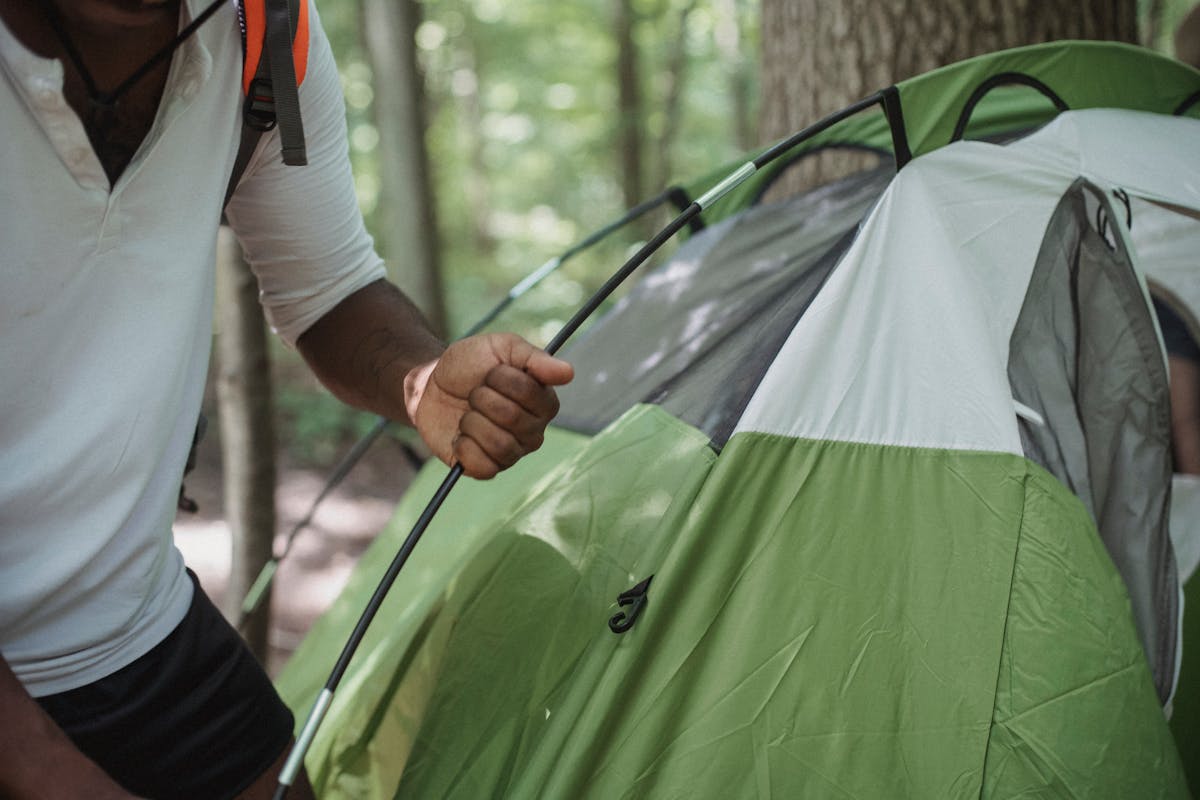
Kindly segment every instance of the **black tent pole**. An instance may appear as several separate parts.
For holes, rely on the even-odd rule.
[[[291,529],[286,537],[282,551],[277,556],[273,555],[261,569],[243,599],[235,627],[240,630],[247,619],[258,609],[271,586],[280,564],[289,554],[298,535],[310,525],[320,503],[340,484],[392,421],[381,415],[369,431],[351,448],[331,472],[321,490],[312,501],[306,513]],[[680,190],[673,187],[627,211],[624,215],[592,233],[557,256],[550,259],[511,288],[504,298],[494,306],[461,337],[467,338],[482,331],[514,302],[535,287],[569,260],[623,227],[669,201],[674,201]]]
[[[884,94],[882,90],[824,119],[769,148],[753,160],[744,163],[690,205],[640,249],[578,310],[546,347],[546,352],[553,356],[613,291],[670,238],[690,221],[764,166],[811,137],[869,107],[883,102]],[[461,466],[455,463],[435,493],[386,571],[346,643],[327,681],[314,704],[280,774],[273,800],[283,800],[303,765],[304,758],[331,703],[335,692],[356,650],[395,579],[436,513],[464,472]]]
[[[454,464],[413,527],[373,593],[341,653],[327,681],[313,706],[280,774],[273,800],[284,800],[288,789],[298,774],[308,749],[356,650],[397,576],[439,508],[463,474],[462,465]],[[693,217],[700,213],[701,205],[699,201],[693,203],[669,225],[641,248],[636,255],[602,286],[563,328],[546,348],[546,352],[553,355],[596,309],[632,272]],[[738,182],[754,173],[743,168]]]

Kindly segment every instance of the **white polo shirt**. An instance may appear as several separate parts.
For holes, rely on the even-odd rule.
[[[184,616],[192,591],[171,533],[180,479],[197,418],[210,349],[216,231],[241,129],[241,44],[232,4],[212,18],[176,52],[154,127],[114,187],[110,185],[78,118],[63,99],[61,63],[32,55],[0,23],[0,406],[0,651],[32,695],[45,695],[83,686],[130,663],[164,638]],[[339,77],[312,5],[308,72],[300,92],[310,163],[305,168],[282,165],[277,135],[265,135],[227,212],[257,275],[269,320],[289,343],[348,294],[385,274],[356,205],[349,166]],[[208,0],[185,0],[184,18],[198,15]]]

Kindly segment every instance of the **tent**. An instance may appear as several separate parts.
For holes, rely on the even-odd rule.
[[[1057,42],[972,59],[898,84],[880,109],[845,118],[796,149],[854,145],[892,154],[898,167],[873,168],[776,204],[755,202],[778,168],[764,170],[710,206],[698,231],[565,352],[578,371],[543,449],[489,483],[464,483],[429,527],[354,659],[306,762],[319,796],[367,798],[1048,797],[1187,797],[1186,776],[1165,715],[1179,672],[1180,585],[1168,532],[1171,473],[1167,371],[1146,275],[1185,307],[1200,309],[1195,243],[1200,235],[1200,73],[1135,47]],[[330,612],[318,623],[278,681],[282,694],[299,711],[310,706],[369,592],[446,470],[434,464],[424,470]]]

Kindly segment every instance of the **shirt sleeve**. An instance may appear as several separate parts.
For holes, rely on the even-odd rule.
[[[263,135],[227,208],[226,217],[237,236],[259,284],[260,296],[268,321],[285,342],[293,346],[302,333],[349,294],[386,275],[384,266],[365,227],[357,202],[349,160],[344,102],[337,68],[314,4],[309,0],[310,37],[307,71],[299,92],[308,156],[307,166],[287,166],[282,163],[278,128]]]

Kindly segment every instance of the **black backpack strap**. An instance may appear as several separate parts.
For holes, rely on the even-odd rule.
[[[266,37],[264,45],[266,51],[264,61],[268,63],[275,108],[275,115],[280,131],[283,161],[289,165],[307,165],[306,149],[298,95],[298,88],[292,48],[299,11],[297,4],[308,0],[265,0],[266,10]]]
[[[262,130],[243,124],[241,128],[241,134],[239,146],[230,178],[227,187],[222,205],[222,211],[227,207],[240,180],[244,173],[262,135]]]
[[[296,34],[302,0],[258,0],[264,3],[266,22],[263,50],[244,101],[239,147],[224,197],[222,210],[227,206],[243,175],[263,133],[279,126],[283,160],[287,165],[305,165],[307,161],[303,127],[299,106],[297,81],[291,46]],[[246,57],[246,26],[243,0],[239,0],[237,8],[242,40],[243,59]],[[277,92],[275,86],[283,87]]]

